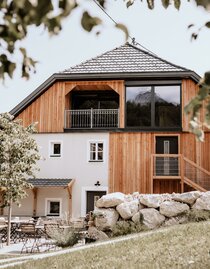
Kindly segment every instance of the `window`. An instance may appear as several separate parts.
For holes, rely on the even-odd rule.
[[[50,157],[61,157],[61,149],[62,145],[61,142],[51,142],[50,145]]]
[[[49,216],[60,216],[61,210],[61,200],[55,199],[47,199],[46,203],[47,209],[46,215]]]
[[[127,126],[130,127],[165,128],[180,127],[181,123],[181,118],[180,95],[180,85],[166,85],[164,86],[144,86],[126,87],[126,96],[127,118]]]
[[[90,142],[90,150],[89,161],[92,162],[102,162],[104,159],[104,146],[103,142]]]

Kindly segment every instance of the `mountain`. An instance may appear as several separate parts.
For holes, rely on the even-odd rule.
[[[134,102],[138,104],[144,105],[150,103],[151,103],[151,92],[145,91],[147,92],[140,93],[135,97]],[[155,102],[164,103],[169,103],[163,99],[156,94],[155,95]]]

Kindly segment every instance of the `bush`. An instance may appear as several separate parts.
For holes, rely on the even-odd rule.
[[[112,232],[112,236],[120,236],[135,233],[137,233],[148,230],[148,229],[145,225],[141,223],[135,224],[135,223],[131,221],[127,221],[123,220],[124,221],[118,221],[114,227],[113,226]]]
[[[71,228],[67,229],[60,229],[59,227],[55,228],[55,227],[51,229],[48,229],[47,233],[54,241],[55,239],[55,244],[60,247],[64,248],[66,247],[70,247],[78,243],[79,238],[79,234],[75,230]]]
[[[187,214],[188,220],[190,222],[197,222],[210,220],[210,211],[203,210],[199,210],[194,209],[190,210]]]

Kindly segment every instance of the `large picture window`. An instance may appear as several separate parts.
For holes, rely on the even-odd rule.
[[[165,85],[163,86],[144,86],[126,87],[126,94],[127,127],[166,128],[176,128],[180,127],[181,123],[180,94],[180,85]]]

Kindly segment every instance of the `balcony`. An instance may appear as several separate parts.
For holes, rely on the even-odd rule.
[[[65,119],[64,128],[67,129],[105,129],[118,128],[119,126],[119,109],[75,109],[73,110],[65,110]]]

